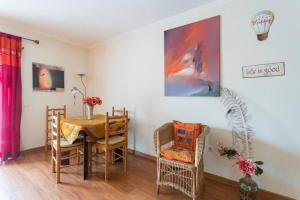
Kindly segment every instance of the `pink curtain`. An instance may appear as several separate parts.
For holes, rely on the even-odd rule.
[[[14,36],[0,32],[0,161],[2,162],[7,160],[16,158],[20,152],[20,132],[21,110],[21,91],[22,93],[21,84],[21,54],[22,42],[20,37]]]

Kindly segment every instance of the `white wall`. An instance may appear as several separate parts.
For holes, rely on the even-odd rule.
[[[297,82],[300,72],[299,62],[300,28],[296,20],[300,18],[300,2],[296,0],[283,1],[279,0],[234,0],[223,3],[219,2],[197,8],[173,17],[166,19],[132,32],[125,34],[91,49],[88,56],[89,94],[100,96],[104,101],[104,105],[96,109],[100,111],[109,111],[112,105],[127,106],[131,112],[135,114],[130,138],[131,148],[133,143],[133,133],[136,133],[136,150],[154,155],[153,136],[154,130],[165,122],[176,119],[188,122],[201,122],[209,125],[212,129],[207,141],[207,146],[212,146],[214,150],[205,152],[205,171],[238,181],[241,176],[236,167],[232,167],[233,162],[220,157],[215,149],[218,141],[224,141],[230,144],[231,138],[230,130],[225,119],[225,110],[220,102],[220,98],[212,97],[164,97],[164,44],[163,31],[175,27],[217,15],[221,15],[221,85],[232,89],[242,96],[248,105],[252,118],[251,122],[256,133],[254,148],[255,159],[265,161],[264,167],[265,173],[260,177],[254,177],[261,188],[295,198],[300,198],[300,192],[299,187],[300,175],[298,171],[300,164],[299,129],[300,97],[298,93],[300,86]],[[245,65],[275,62],[284,61],[286,65],[286,75],[282,77],[243,79],[241,73],[241,66]],[[259,42],[250,26],[250,19],[255,13],[265,9],[272,10],[275,14],[275,20],[267,41]]]
[[[22,105],[23,103],[22,111],[21,134],[21,150],[29,149],[42,146],[44,145],[45,131],[45,109],[46,105],[53,107],[61,107],[66,104],[67,108],[67,115],[81,114],[81,110],[79,97],[76,102],[76,106],[73,105],[74,102],[70,90],[74,86],[81,87],[80,79],[75,74],[85,69],[87,65],[87,50],[83,48],[68,44],[42,35],[37,33],[32,33],[25,29],[16,28],[12,25],[6,24],[4,22],[0,22],[0,31],[12,34],[39,40],[41,44],[37,45],[25,40],[22,41],[25,49],[22,52]],[[64,67],[65,71],[65,92],[58,93],[56,92],[41,92],[33,91],[32,86],[32,62],[40,63]]]

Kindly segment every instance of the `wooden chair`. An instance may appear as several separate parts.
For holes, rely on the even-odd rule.
[[[113,162],[118,160],[123,159],[123,165],[125,174],[127,171],[127,158],[128,136],[128,111],[124,111],[125,115],[117,116],[109,116],[108,112],[106,113],[106,117],[105,122],[106,120],[105,129],[105,137],[106,138],[98,140],[95,144],[97,153],[98,152],[104,152],[105,170],[105,181],[109,180],[108,179],[109,167],[109,161]],[[122,154],[119,154],[116,150],[121,150]],[[116,156],[110,156],[110,154],[114,154]]]
[[[63,108],[49,108],[48,104],[46,107],[46,112],[45,129],[45,152],[48,152],[48,145],[51,145],[51,141],[50,143],[52,136],[51,138],[51,134],[52,130],[51,127],[52,119],[51,121],[52,114],[57,115],[57,113],[61,113],[59,114],[65,117],[66,117],[66,105],[63,106]]]
[[[203,185],[204,173],[204,169],[203,158],[205,143],[205,137],[209,131],[209,127],[205,126],[202,130],[202,132],[198,137],[196,141],[195,160],[193,164],[183,162],[169,159],[162,156],[160,154],[161,151],[173,145],[174,144],[173,127],[173,123],[167,123],[155,130],[154,136],[155,148],[157,155],[157,193],[159,193],[160,186],[168,186],[178,190],[182,192],[190,197],[194,200],[198,198],[200,194],[200,190]]]
[[[94,153],[93,151],[94,143],[93,141],[89,141],[88,149],[89,151],[89,170],[91,173],[92,169],[93,161],[94,161],[93,159],[97,153]],[[115,109],[114,105],[112,108],[112,116],[125,116],[126,110],[124,106],[122,109]],[[116,159],[115,158],[115,154],[114,154],[111,152],[110,151],[111,160],[113,164]]]
[[[63,167],[71,166],[70,159],[77,157],[77,165],[79,160],[78,155],[79,149],[83,148],[83,144],[81,141],[77,141],[73,144],[69,144],[68,141],[61,137],[61,133],[60,124],[61,114],[58,112],[53,111],[53,114],[51,118],[52,134],[51,132],[52,137],[51,148],[52,149],[51,154],[51,158],[52,172],[55,173],[56,171],[56,179],[57,183],[60,183],[60,169]],[[61,162],[65,160],[69,160],[69,164],[61,165]],[[70,153],[72,152],[73,154]]]

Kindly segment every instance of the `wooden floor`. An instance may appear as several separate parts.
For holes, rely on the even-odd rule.
[[[103,167],[94,165],[93,171],[88,180],[83,181],[83,171],[82,166],[69,167],[62,170],[61,180],[62,184],[56,184],[55,179],[55,174],[51,173],[50,162],[50,156],[39,150],[36,151],[24,152],[17,160],[8,162],[4,165],[0,167],[0,200],[12,200],[16,199],[25,200],[37,200],[46,199],[53,200],[58,199],[69,200],[124,200],[128,199],[137,200],[150,200],[154,199],[165,200],[178,200],[189,199],[184,195],[174,190],[167,188],[163,188],[160,194],[156,196],[156,166],[155,162],[136,156],[129,156],[128,167],[128,174],[123,176],[121,163],[116,164],[111,168],[110,179],[107,183],[104,180]],[[231,186],[219,183],[206,178],[204,189],[200,199],[207,200],[238,200],[238,193],[237,189]]]

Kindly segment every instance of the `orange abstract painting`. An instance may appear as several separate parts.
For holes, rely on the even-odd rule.
[[[220,16],[216,16],[211,18],[179,27],[168,30],[164,32],[165,74],[165,96],[220,96]]]

